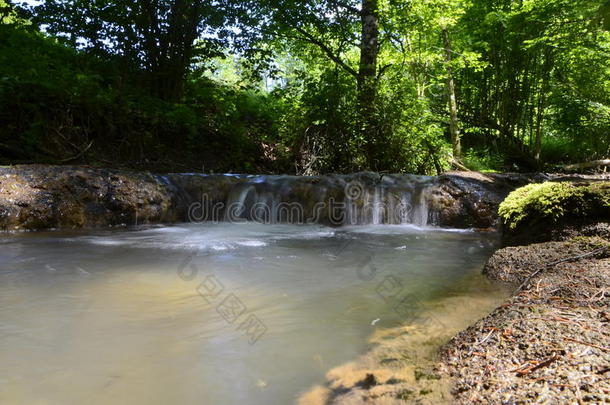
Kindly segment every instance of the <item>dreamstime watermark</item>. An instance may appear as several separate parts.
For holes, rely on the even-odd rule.
[[[206,192],[202,194],[200,201],[193,202],[188,209],[188,220],[195,223],[204,222],[215,223],[224,222],[233,223],[254,222],[263,224],[280,223],[287,223],[299,225],[320,223],[336,226],[361,224],[368,218],[374,217],[383,218],[385,223],[402,223],[412,214],[413,208],[409,202],[403,200],[390,203],[386,200],[376,199],[373,192],[368,191],[363,184],[357,181],[353,181],[346,184],[343,190],[344,199],[331,197],[324,201],[319,201],[311,206],[297,201],[270,201],[266,198],[256,199],[250,204],[246,204],[249,194],[253,189],[253,185],[243,191],[243,195],[235,202],[214,201]]]
[[[352,181],[344,187],[344,199],[339,201],[333,198],[317,203],[312,207],[307,208],[299,202],[256,202],[248,207],[245,203],[247,195],[232,203],[214,202],[204,193],[201,201],[191,204],[188,211],[188,217],[191,222],[231,223],[256,222],[265,224],[281,222],[300,225],[304,224],[323,223],[339,226],[360,224],[364,216],[371,217],[373,213],[386,219],[390,223],[400,223],[411,214],[412,208],[410,204],[403,201],[389,206],[386,202],[373,198],[360,182]],[[200,297],[215,308],[216,312],[225,322],[244,334],[252,346],[266,334],[268,329],[264,322],[232,291],[228,291],[215,273],[202,273],[193,259],[211,256],[210,252],[200,255],[196,252],[185,258],[177,267],[178,276],[184,281],[191,282],[203,276],[196,289]],[[375,255],[371,252],[361,255],[351,239],[345,239],[340,245],[335,247],[334,256],[338,257],[347,254],[354,262],[353,266],[359,280],[366,283],[377,281],[374,290],[378,297],[406,322],[420,321],[442,323],[429,316],[422,318],[423,306],[415,294],[409,292],[405,285],[397,275],[382,275],[374,262]]]
[[[228,325],[235,326],[235,330],[241,332],[247,337],[250,344],[253,345],[261,339],[263,335],[267,332],[268,328],[255,313],[249,311],[245,303],[233,292],[227,291],[224,285],[214,273],[206,273],[196,288],[197,293],[209,304],[214,306],[217,313]],[[207,255],[199,256],[195,252],[184,259],[177,268],[177,274],[184,281],[190,282],[195,280],[199,277],[200,271],[199,267],[194,261],[194,257],[206,257]]]
[[[372,251],[362,256],[355,259],[355,271],[358,279],[362,282],[371,282],[378,280],[374,290],[378,298],[382,300],[392,311],[399,316],[402,322],[412,323],[416,321],[425,325],[434,325],[442,327],[444,326],[442,322],[425,310],[425,306],[418,296],[414,293],[409,291],[398,275],[393,274],[385,275],[381,280],[382,274],[374,262],[375,255]],[[335,256],[340,256],[348,250],[351,254],[358,249],[353,248],[351,240],[346,240],[339,246],[335,252]]]

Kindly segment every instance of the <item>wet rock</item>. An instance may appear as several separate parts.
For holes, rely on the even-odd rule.
[[[0,167],[0,229],[11,230],[33,230],[53,228],[75,228],[122,225],[131,225],[137,223],[172,222],[179,219],[175,214],[176,197],[150,174],[115,171],[82,167],[64,167],[35,165],[28,166]]]
[[[497,209],[499,205],[509,193],[517,187],[535,181],[543,180],[540,176],[534,176],[511,174],[456,173],[442,175],[437,178],[433,185],[426,190],[426,199],[430,208],[430,214],[434,223],[443,226],[459,228],[492,228],[498,225]]]

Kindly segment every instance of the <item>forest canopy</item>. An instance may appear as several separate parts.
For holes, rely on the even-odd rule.
[[[0,159],[3,164],[42,162],[122,166],[155,170],[191,170],[309,174],[365,170],[434,174],[453,168],[480,170],[555,170],[564,165],[610,157],[610,0],[242,0],[94,0],[0,1]]]

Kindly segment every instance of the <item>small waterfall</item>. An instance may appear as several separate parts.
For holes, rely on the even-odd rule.
[[[403,192],[401,196],[400,202],[399,221],[400,224],[409,224],[411,219],[410,215],[413,209],[411,202],[412,197],[410,192]]]
[[[200,193],[203,200],[207,194],[214,193],[213,201],[221,203],[220,215],[215,218],[225,221],[251,221],[267,223],[319,223],[337,226],[343,225],[388,224],[414,224],[420,226],[427,226],[430,214],[426,196],[426,189],[431,183],[431,179],[426,177],[405,175],[379,175],[371,173],[364,173],[353,175],[343,175],[312,177],[282,176],[198,176],[197,180],[205,184]]]
[[[384,207],[382,202],[381,195],[382,192],[379,187],[375,187],[374,194],[372,209],[373,212],[372,217],[372,224],[378,225],[382,223]]]
[[[413,210],[413,214],[411,219],[411,223],[420,226],[425,226],[428,224],[428,220],[429,212],[425,193],[425,189],[420,189],[416,195],[414,199]]]
[[[241,184],[231,190],[227,199],[224,213],[224,221],[231,222],[235,222],[241,219],[247,219],[246,204],[248,197],[251,193],[255,193],[255,189],[253,185],[246,184],[241,186]]]

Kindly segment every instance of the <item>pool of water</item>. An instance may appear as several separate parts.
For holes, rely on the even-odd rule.
[[[462,281],[480,272],[483,262],[493,252],[497,235],[401,226],[364,226],[333,229],[319,226],[240,224],[191,224],[171,226],[98,231],[4,234],[0,239],[0,403],[15,404],[290,404],[313,384],[323,383],[326,371],[367,351],[367,338],[378,328],[388,328],[414,319],[427,301],[455,291]]]

